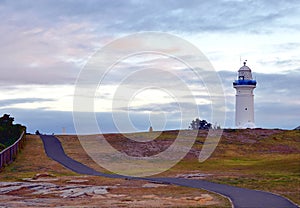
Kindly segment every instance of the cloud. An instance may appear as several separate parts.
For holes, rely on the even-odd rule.
[[[179,34],[216,33],[221,35],[236,33],[242,34],[253,33],[278,33],[277,28],[286,28],[285,31],[292,31],[299,30],[300,26],[292,23],[299,15],[297,8],[299,1],[291,1],[280,0],[273,4],[266,0],[260,1],[256,0],[252,1],[247,0],[239,1],[216,0],[210,1],[189,1],[188,3],[180,1],[120,1],[82,1],[84,0],[54,2],[50,0],[42,1],[24,0],[19,2],[5,1],[0,1],[0,31],[2,35],[0,40],[1,82],[12,83],[59,84],[74,83],[81,67],[85,64],[89,56],[93,54],[96,48],[118,36],[130,33],[151,30],[173,32]]]
[[[66,128],[66,133],[73,134],[77,133],[73,124],[73,119],[72,112],[66,111],[53,111],[41,109],[30,109],[8,108],[5,109],[0,109],[0,114],[8,113],[15,118],[15,123],[19,123],[26,126],[28,132],[33,133],[38,130],[42,133],[50,134],[52,133],[61,134],[63,128]],[[115,124],[112,113],[108,112],[97,112],[96,117],[97,121],[102,133],[106,133],[119,132]],[[149,128],[149,115],[141,113],[132,113],[130,116],[131,121],[137,131],[147,131]],[[178,129],[180,126],[180,121],[171,117],[166,124],[165,129]],[[161,118],[152,117],[153,126],[155,127],[162,121],[157,119]],[[128,116],[128,113],[119,112],[115,113],[124,114],[120,116]],[[118,121],[118,124],[122,123],[122,121]],[[100,133],[98,132],[88,132],[91,133]],[[162,130],[157,128],[154,130]],[[188,122],[186,125],[188,126]]]
[[[263,65],[261,66],[266,66],[270,68],[279,68],[281,69],[281,73],[286,73],[283,71],[290,70],[299,70],[297,69],[300,63],[300,59],[298,58],[289,58],[275,57],[270,58],[272,59],[266,60],[263,59],[259,61],[256,63]]]
[[[300,96],[298,92],[300,80],[300,69],[286,72],[283,74],[273,74],[253,73],[258,82],[257,87],[254,92],[255,94],[255,119],[258,127],[276,128],[275,127],[292,129],[299,124],[299,114]],[[52,93],[50,97],[38,98],[29,97],[27,98],[19,98],[5,99],[0,101],[1,108],[0,112],[12,114],[19,123],[18,119],[29,127],[31,132],[35,129],[40,129],[45,132],[61,132],[61,127],[66,127],[70,133],[75,133],[73,126],[72,113],[70,112],[49,110],[51,107],[44,109],[21,109],[22,104],[46,102],[55,100]],[[169,122],[166,128],[173,129],[181,126],[178,123],[180,116],[177,102],[169,102],[163,103],[159,102],[155,103],[146,103],[142,105],[133,106],[129,111],[133,122],[140,130],[148,128],[149,113],[154,115],[163,111],[168,115]],[[235,91],[232,86],[233,79],[236,79],[237,72],[221,71],[219,72],[223,85],[226,98],[226,107],[227,115],[225,127],[234,127]],[[116,132],[110,111],[102,112],[100,108],[99,115],[99,121],[106,132]],[[211,108],[210,104],[204,104],[198,106],[200,114],[200,118],[205,119],[211,122]],[[122,113],[127,115],[127,108],[115,109],[115,113]],[[196,98],[200,99],[210,100],[209,95],[196,95]],[[186,110],[195,106],[189,103],[183,103]],[[197,115],[190,114],[190,119],[194,119]],[[101,99],[113,99],[109,96],[105,96]],[[9,107],[19,103],[18,108]],[[10,88],[12,93],[19,88]],[[187,128],[190,121],[184,120]],[[183,100],[191,100],[187,97],[183,97]],[[284,117],[284,123],[282,120]]]
[[[297,14],[297,5],[300,3],[296,0],[280,0],[273,4],[266,0],[251,0],[233,1],[223,0],[201,1],[194,0],[187,2],[167,0],[163,1],[156,0],[152,1],[124,1],[120,0],[112,1],[107,0],[97,1],[83,1],[85,0],[52,2],[51,0],[38,2],[33,0],[28,0],[19,2],[5,1],[2,5],[3,10],[8,12],[17,11],[27,15],[28,19],[33,19],[34,23],[29,24],[34,25],[44,24],[51,25],[55,24],[59,21],[66,19],[73,20],[74,22],[83,21],[98,23],[98,29],[103,29],[112,32],[128,31],[127,32],[150,30],[169,31],[188,31],[192,32],[215,31],[223,31],[260,32],[267,31],[271,32],[272,25],[290,27],[296,30],[295,25],[287,25],[280,22],[288,18],[294,18]]]
[[[1,66],[0,69],[1,73],[0,82],[8,84],[67,84],[74,83],[80,70],[97,45],[95,42],[96,36],[93,32],[88,32],[93,27],[87,22],[74,22],[67,20],[54,21],[54,17],[48,19],[39,18],[40,10],[31,8],[30,11],[26,10],[26,5],[23,11],[21,5],[14,8],[6,7],[2,5],[0,8],[3,16],[0,20],[0,33],[4,35],[0,39]]]
[[[299,108],[299,104],[300,96],[298,92],[300,80],[300,70],[286,72],[285,74],[270,74],[254,73],[258,81],[258,85],[254,92],[255,94],[255,118],[257,127],[272,128],[283,128],[292,129],[299,125],[299,117],[300,113]],[[0,111],[2,114],[7,113],[11,114],[15,119],[17,123],[21,123],[27,125],[29,131],[34,132],[37,128],[42,132],[49,133],[56,132],[58,133],[62,131],[62,127],[66,128],[68,133],[76,133],[73,124],[72,112],[60,111],[52,111],[44,109],[31,109],[9,108],[2,108]],[[162,117],[155,117],[155,112],[164,112],[168,113],[168,122],[165,129],[175,129],[180,127],[179,121],[180,115],[173,111],[178,107],[177,103],[168,103],[164,104],[155,103],[142,106],[140,108],[130,109],[129,114],[130,118],[136,129],[146,131],[149,127],[149,112],[153,112],[153,121],[159,123]],[[221,71],[219,73],[223,83],[227,102],[226,106],[227,110],[226,127],[234,127],[234,117],[235,91],[232,87],[232,82],[237,76],[236,72]],[[98,122],[104,132],[117,132],[112,116],[111,112],[96,112]],[[9,99],[1,101],[1,105],[8,105],[13,103],[38,102],[48,101],[44,99],[27,98],[29,99]],[[200,117],[210,122],[210,105],[198,105]],[[126,109],[119,109],[120,110],[113,113],[125,114],[122,116],[128,116]],[[187,128],[190,121],[185,119],[184,124]],[[197,115],[191,115],[191,121]],[[189,107],[188,102],[185,107]]]
[[[300,43],[296,42],[288,42],[286,43],[275,45],[276,48],[282,51],[287,52],[291,50],[296,50],[294,49],[298,50],[300,47]]]
[[[298,92],[300,80],[299,63],[298,53],[300,44],[298,40],[300,25],[297,21],[300,14],[299,10],[300,2],[296,0],[279,0],[273,3],[268,0],[220,0],[204,1],[192,0],[187,2],[178,0],[152,1],[133,0],[129,1],[118,0],[114,1],[108,0],[98,1],[94,0],[56,1],[48,0],[42,1],[28,0],[16,1],[0,0],[0,55],[0,84],[3,94],[12,96],[0,102],[3,111],[12,111],[25,122],[30,122],[30,128],[49,128],[49,132],[53,131],[58,132],[64,125],[73,132],[71,115],[69,112],[9,108],[12,104],[25,104],[52,101],[62,89],[58,85],[70,85],[74,83],[80,70],[95,50],[117,37],[130,33],[150,30],[170,32],[192,40],[199,46],[207,44],[206,52],[211,52],[214,61],[220,61],[220,66],[218,70],[231,70],[233,64],[231,56],[245,52],[250,60],[251,54],[255,54],[258,66],[268,74],[254,73],[258,82],[255,92],[256,118],[258,125],[266,127],[279,126],[291,128],[300,124],[297,116],[300,97]],[[232,82],[236,77],[236,72],[219,71],[223,83],[227,101],[226,107],[228,111],[227,126],[233,126],[235,92],[232,86]],[[35,98],[19,98],[18,89],[25,85],[56,85],[49,93],[49,98],[44,94],[37,93]],[[122,80],[122,75],[136,67],[134,62],[123,64],[123,74],[116,71],[106,84],[111,85],[118,80]],[[199,80],[191,78],[188,84],[194,86],[200,86]],[[153,60],[145,60],[143,67],[150,67]],[[131,83],[137,87],[146,80],[142,80]],[[288,121],[283,124],[280,120],[285,114]],[[110,116],[105,116],[105,122],[111,123]],[[176,87],[177,82],[171,82],[168,87]],[[150,110],[156,106],[148,105],[143,108]],[[144,114],[140,116],[137,108],[135,116],[142,118]],[[206,99],[210,97],[200,95],[195,97]],[[171,110],[167,105],[162,107],[167,111]],[[110,96],[105,90],[104,99]],[[63,118],[58,125],[57,118]],[[167,76],[163,81],[167,82]],[[278,112],[277,115],[271,112]],[[172,128],[171,124],[167,127]]]
[[[299,119],[300,111],[299,104],[300,106],[300,96],[299,92],[300,84],[300,69],[297,70],[289,71],[282,74],[273,74],[253,73],[257,81],[257,86],[254,91],[255,107],[255,119],[257,127],[276,128],[286,128],[291,129],[299,125],[300,121]],[[233,72],[223,71],[219,72],[223,82],[223,86],[226,93],[227,103],[227,108],[233,110],[235,105],[235,91],[232,87],[232,81],[236,78],[237,74]],[[233,126],[234,118],[234,111],[228,113],[226,125],[229,126]]]
[[[0,106],[1,106],[0,108],[6,108],[8,106],[17,104],[34,103],[39,102],[54,101],[54,99],[37,98],[16,98],[12,99],[8,99],[0,100]]]

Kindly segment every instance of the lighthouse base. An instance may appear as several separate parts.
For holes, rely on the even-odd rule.
[[[244,124],[244,125],[236,127],[239,129],[254,128],[256,128],[255,123],[249,122],[247,123]]]

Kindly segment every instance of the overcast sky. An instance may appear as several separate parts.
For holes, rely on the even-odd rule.
[[[0,114],[8,113],[12,115],[17,123],[25,124],[30,132],[37,130],[49,133],[61,133],[63,126],[70,133],[75,133],[72,115],[75,83],[80,71],[95,52],[114,40],[137,32],[154,31],[170,33],[188,41],[199,49],[208,59],[220,76],[226,99],[226,118],[225,127],[234,127],[234,115],[235,91],[231,85],[243,60],[248,59],[247,63],[258,83],[255,93],[255,122],[257,127],[291,129],[300,126],[300,0],[214,0],[206,1],[198,0],[190,1],[172,0],[133,0],[129,1],[117,0],[89,0],[59,1],[45,0],[41,1],[31,0],[22,0],[18,1],[0,0],[0,71]],[[149,129],[149,114],[154,122],[162,120],[159,112],[164,111],[166,120],[166,129],[179,128],[178,106],[168,96],[151,91],[137,95],[130,112],[130,118],[138,131]],[[111,115],[109,104],[116,82],[114,82],[120,74],[115,74],[99,95],[101,103],[96,106],[97,117],[105,132],[116,131]],[[210,104],[209,95],[201,93],[194,80],[188,80],[197,98],[197,102],[201,117],[211,122],[210,117]],[[157,65],[161,64],[163,59],[152,59],[148,57],[142,57],[137,60],[125,61],[120,65],[124,70],[149,65],[149,61]],[[160,67],[169,67],[166,63]],[[173,67],[181,68],[176,63]],[[120,113],[127,112],[123,109]]]

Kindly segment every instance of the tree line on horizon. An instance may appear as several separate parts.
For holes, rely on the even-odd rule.
[[[220,129],[221,127],[217,125],[217,124],[213,126],[212,124],[205,120],[201,120],[198,118],[197,118],[193,120],[192,121],[190,124],[189,129],[194,130],[208,130],[213,128],[214,129]]]

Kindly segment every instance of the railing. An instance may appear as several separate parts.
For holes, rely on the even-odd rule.
[[[0,170],[1,172],[1,168],[6,165],[11,163],[16,157],[21,148],[23,148],[25,141],[26,137],[25,135],[25,131],[23,131],[21,135],[17,141],[13,144],[10,146],[6,148],[2,151],[0,153]]]

